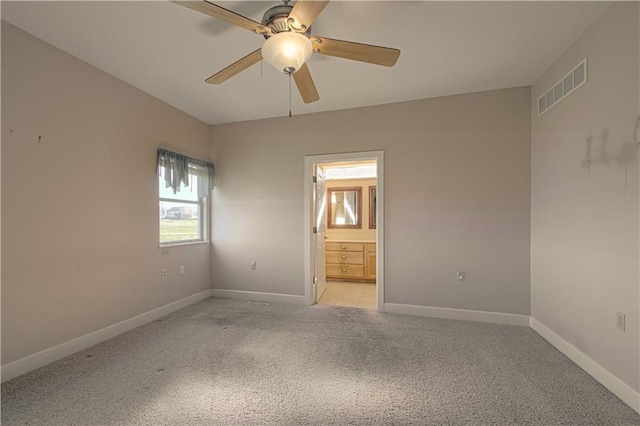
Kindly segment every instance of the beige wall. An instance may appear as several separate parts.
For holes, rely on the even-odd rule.
[[[639,66],[638,2],[616,2],[534,83],[532,93],[532,316],[636,390],[640,388],[639,330],[638,171],[637,147],[633,143],[634,126],[638,117]],[[588,82],[541,116],[536,113],[536,99],[574,66],[588,56]],[[616,311],[625,312],[628,329],[624,332],[616,330]],[[589,136],[593,142],[591,170],[583,166]]]
[[[530,302],[529,270],[530,250],[530,88],[524,87],[356,109],[214,126],[212,154],[217,166],[217,184],[213,198],[213,226],[212,283],[214,288],[304,295],[303,246],[303,176],[305,155],[378,150],[385,151],[385,272],[385,302],[524,314],[529,314]],[[456,282],[456,272],[459,268],[467,272],[467,282]],[[257,261],[257,270],[250,271],[250,261]]]
[[[326,188],[353,187],[360,187],[362,190],[362,208],[361,212],[362,220],[362,229],[344,229],[326,228],[326,236],[328,240],[339,241],[359,240],[376,242],[376,229],[369,229],[369,186],[376,186],[376,178],[372,179],[335,179],[326,181]],[[329,224],[327,219],[325,223]]]
[[[209,157],[209,128],[203,123],[2,21],[2,292],[2,365],[210,288],[210,246],[206,245],[172,248],[168,256],[162,256],[158,244],[157,179],[155,175],[155,150],[159,144],[205,159]],[[178,276],[178,264],[185,264],[186,275]],[[161,280],[162,268],[169,268],[169,279]]]

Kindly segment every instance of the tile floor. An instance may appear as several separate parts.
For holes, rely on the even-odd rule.
[[[370,309],[376,309],[376,285],[368,283],[356,283],[329,281],[328,286],[318,302],[320,304],[351,307]]]

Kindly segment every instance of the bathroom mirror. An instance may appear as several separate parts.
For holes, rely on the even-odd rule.
[[[328,188],[328,207],[327,211],[328,219],[328,228],[361,229],[361,211],[362,187],[337,187],[335,188]]]

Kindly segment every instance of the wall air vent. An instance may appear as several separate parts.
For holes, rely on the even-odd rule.
[[[541,96],[538,98],[538,117],[582,85],[587,82],[587,58],[585,58],[567,74]]]

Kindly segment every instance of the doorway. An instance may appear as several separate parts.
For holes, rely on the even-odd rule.
[[[316,304],[320,299],[324,303],[329,303],[329,292],[334,300],[339,292],[344,290],[350,301],[345,306],[374,308],[380,312],[384,312],[384,151],[305,156],[305,214],[304,219],[305,253],[305,299],[308,305]],[[363,296],[359,304],[353,298]]]

